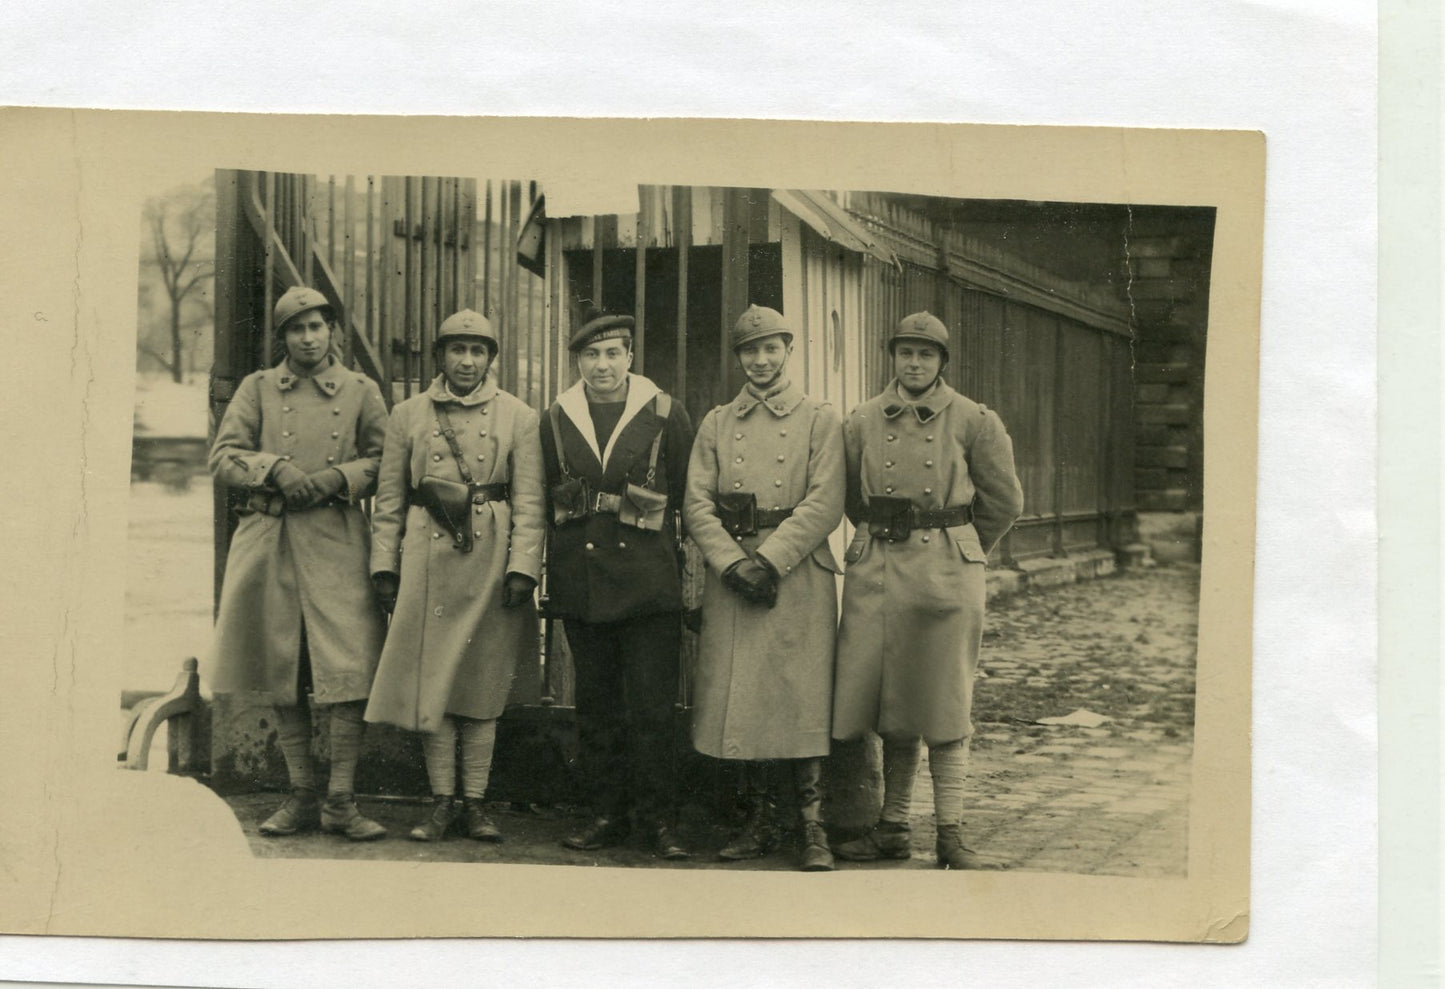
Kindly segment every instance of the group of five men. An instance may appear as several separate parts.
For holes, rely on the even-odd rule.
[[[730,339],[747,382],[735,399],[708,412],[695,433],[684,407],[632,368],[632,317],[592,311],[569,340],[580,378],[541,416],[498,386],[491,370],[500,342],[486,317],[464,309],[438,327],[436,380],[388,414],[375,383],[338,363],[335,315],[320,292],[293,287],[275,305],[286,360],[242,381],[219,427],[210,460],[215,477],[243,492],[218,614],[211,680],[215,693],[257,692],[272,704],[293,792],[259,830],[278,836],[318,827],[363,841],[386,833],[356,808],[354,774],[365,721],[421,732],[432,803],[409,837],[436,841],[458,828],[477,841],[502,840],[483,803],[499,717],[516,676],[536,676],[537,621],[533,595],[546,558],[551,612],[562,619],[574,662],[581,764],[593,820],[562,843],[584,852],[620,843],[638,825],[658,856],[688,857],[673,825],[672,717],[679,688],[684,533],[706,560],[691,738],[701,754],[740,762],[748,819],[718,853],[729,861],[767,854],[792,823],[804,871],[828,871],[835,861],[909,857],[911,792],[925,742],[933,783],[940,867],[977,867],[960,834],[972,691],[981,637],[986,556],[1022,511],[1010,440],[997,415],[956,392],[940,377],[950,357],[947,328],[928,312],[906,317],[889,338],[895,380],[845,418],[789,380],[793,330],[776,310],[750,305]],[[863,836],[831,847],[822,820],[822,760],[834,742],[856,742],[872,731],[883,736],[884,803],[878,823]],[[313,764],[307,698],[330,711],[331,771],[323,800]],[[840,568],[827,542],[846,514],[857,529]],[[369,525],[358,503],[375,495]],[[844,574],[841,624],[835,583]]]

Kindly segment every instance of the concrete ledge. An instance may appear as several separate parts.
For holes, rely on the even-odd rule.
[[[987,595],[990,600],[1002,596],[1069,584],[1113,573],[1120,564],[1115,551],[1108,549],[1090,549],[1075,552],[1068,556],[1039,558],[1020,561],[1014,569],[990,571],[987,576]]]

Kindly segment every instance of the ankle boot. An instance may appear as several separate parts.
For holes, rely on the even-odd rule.
[[[292,792],[278,809],[259,826],[260,834],[270,837],[285,836],[316,829],[320,824],[320,805],[317,792],[313,789],[296,788]]]
[[[806,872],[832,871],[834,867],[834,858],[829,846],[829,840],[822,822],[822,801],[823,795],[821,771],[822,764],[819,758],[794,760],[794,777],[801,824],[799,839],[799,868]]]
[[[962,844],[961,825],[940,825],[937,830],[936,850],[938,867],[943,869],[970,870],[982,868],[981,861],[975,852]]]
[[[451,829],[458,816],[457,802],[451,795],[433,797],[432,803],[419,823],[409,832],[408,837],[412,840],[430,842],[443,840]]]
[[[368,841],[384,838],[387,832],[383,826],[361,814],[352,794],[329,794],[320,812],[322,830],[330,833],[339,834],[353,841]]]
[[[749,806],[748,816],[743,826],[734,833],[718,853],[718,858],[725,861],[737,861],[764,856],[778,844],[778,832],[776,820],[776,802],[769,783],[766,766],[750,764],[743,767],[743,787]]]
[[[474,840],[490,842],[500,842],[504,839],[501,831],[486,812],[483,800],[476,798],[466,798],[464,802],[465,823],[468,837]]]
[[[872,829],[857,839],[835,846],[833,850],[841,858],[852,861],[874,861],[880,859],[908,859],[911,855],[911,826],[906,823],[886,821],[879,821]]]

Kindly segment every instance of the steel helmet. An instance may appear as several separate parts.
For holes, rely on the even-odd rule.
[[[439,348],[451,339],[469,338],[482,340],[488,344],[494,357],[499,350],[500,341],[489,320],[478,312],[470,309],[463,309],[444,320],[439,327],[435,343]]]
[[[790,344],[793,339],[793,332],[787,325],[781,313],[773,309],[752,304],[742,313],[733,329],[731,337],[731,346],[734,351],[754,340],[773,335],[783,335]]]
[[[273,324],[276,331],[281,333],[289,320],[306,311],[320,308],[325,309],[328,320],[334,318],[334,312],[330,302],[320,291],[304,286],[294,286],[286,290],[274,305]]]
[[[923,311],[906,316],[898,325],[890,336],[888,343],[891,352],[896,341],[907,339],[928,343],[938,346],[947,358],[949,354],[949,337],[947,328],[939,318],[927,312]]]

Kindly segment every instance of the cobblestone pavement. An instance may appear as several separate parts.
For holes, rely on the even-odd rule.
[[[965,813],[965,837],[989,868],[1121,876],[1178,877],[1185,875],[1194,705],[1194,667],[1199,573],[1196,567],[1179,565],[1134,571],[992,603],[983,654],[983,676],[977,684],[971,790]],[[726,838],[722,828],[695,815],[685,817],[680,831],[697,853],[690,862],[667,864],[651,857],[640,842],[595,853],[574,853],[558,847],[558,840],[580,822],[577,816],[554,809],[493,808],[507,839],[501,846],[456,839],[430,845],[405,840],[406,831],[421,812],[415,804],[363,800],[363,809],[389,827],[391,839],[359,846],[318,834],[266,840],[255,829],[279,798],[264,794],[230,798],[257,855],[268,857],[320,857],[440,861],[476,861],[742,870],[791,868],[787,847],[759,861],[723,864],[711,858]],[[839,864],[846,869],[934,868],[932,799],[925,759],[914,794],[914,856],[906,862]],[[1081,708],[1110,719],[1096,727],[1039,725],[1037,719],[1067,715]]]

